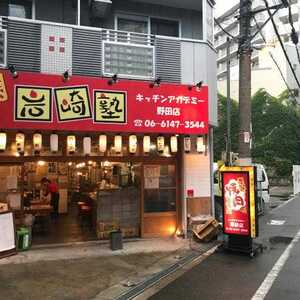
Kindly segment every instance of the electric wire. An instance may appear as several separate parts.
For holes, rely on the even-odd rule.
[[[268,0],[263,0],[265,4],[266,8],[270,18],[276,35],[281,46],[282,50],[284,53],[286,59],[292,72],[297,84],[299,89],[300,89],[300,83],[297,77],[294,69],[292,65],[283,43],[280,35],[277,28],[273,17],[270,10],[269,5],[267,1]]]
[[[233,40],[237,40],[235,39],[239,38],[234,36],[226,30],[224,28],[216,18],[214,18],[215,23],[216,23],[221,30],[227,35],[231,37]]]
[[[291,26],[291,31],[292,29],[291,36],[292,42],[294,43],[297,55],[298,61],[300,64],[300,57],[299,50],[297,44],[298,46],[298,34],[297,34],[295,29],[293,20],[292,16],[292,12],[290,3],[288,2],[289,21],[289,22]]]
[[[288,91],[289,91],[289,95],[293,98],[293,100],[297,102],[296,98],[295,98],[291,89],[288,84],[280,67],[273,55],[269,50],[268,53],[271,58],[273,62],[277,68],[280,74],[280,75],[286,86]],[[265,44],[267,44],[266,38],[265,37],[262,32],[260,27],[254,14],[253,17],[253,18],[259,31],[259,33],[261,36]]]

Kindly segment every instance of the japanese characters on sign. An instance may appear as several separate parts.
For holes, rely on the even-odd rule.
[[[94,121],[102,123],[126,123],[126,92],[120,92],[98,91],[94,91]]]
[[[8,100],[7,90],[6,89],[5,82],[3,74],[0,73],[0,102],[3,102]]]
[[[255,189],[254,167],[224,167],[221,169],[222,179],[223,205],[223,223],[224,233],[229,234],[236,235],[251,236],[252,238],[256,237],[256,223],[255,200]]]
[[[10,129],[68,130],[115,132],[189,134],[202,135],[208,133],[208,89],[206,85],[199,90],[189,90],[187,86],[165,83],[152,89],[147,82],[130,80],[121,80],[114,85],[109,86],[107,80],[94,77],[73,76],[69,79],[67,87],[60,76],[55,75],[20,72],[18,79],[12,78],[7,71],[0,71],[4,78],[6,86],[8,101],[0,102],[1,112],[5,117],[0,120],[0,127]]]
[[[51,88],[46,88],[30,86],[17,86],[15,94],[15,120],[42,121],[50,122],[52,119],[52,92]]]
[[[90,103],[87,87],[69,87],[67,88],[59,88],[55,89],[55,94],[58,117],[60,121],[66,121],[79,119],[79,120],[83,119],[92,118],[91,112]]]

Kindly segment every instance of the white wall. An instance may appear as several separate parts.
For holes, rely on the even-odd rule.
[[[182,55],[181,68],[182,72],[182,76],[181,80],[182,84],[195,84],[202,80],[208,86],[209,92],[209,125],[217,126],[218,122],[217,111],[217,86],[216,77],[217,79],[216,53],[207,43],[203,42],[182,41],[181,46]]]

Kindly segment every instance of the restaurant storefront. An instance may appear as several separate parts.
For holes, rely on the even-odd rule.
[[[8,204],[15,212],[16,219],[24,220],[28,215],[33,217],[33,230],[38,224],[38,220],[53,214],[53,203],[44,198],[43,182],[45,178],[57,185],[59,196],[58,209],[58,218],[47,221],[42,235],[37,232],[32,239],[38,243],[77,241],[81,233],[82,240],[97,239],[106,239],[110,230],[120,228],[125,237],[153,237],[170,236],[182,231],[186,212],[184,199],[187,172],[183,172],[185,156],[191,154],[191,158],[197,161],[197,155],[203,159],[209,153],[208,130],[208,86],[196,87],[162,83],[158,81],[151,83],[143,81],[88,77],[47,75],[20,71],[15,79],[9,72],[3,71],[0,74],[0,106],[1,110],[0,129],[0,201]]]

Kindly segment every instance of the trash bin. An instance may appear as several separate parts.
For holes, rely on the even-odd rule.
[[[29,249],[31,245],[31,233],[30,229],[29,229],[25,227],[22,227],[17,230],[17,247],[18,251],[24,251]]]
[[[122,234],[121,230],[115,230],[110,232],[110,247],[112,251],[117,250],[123,249],[123,243]]]

